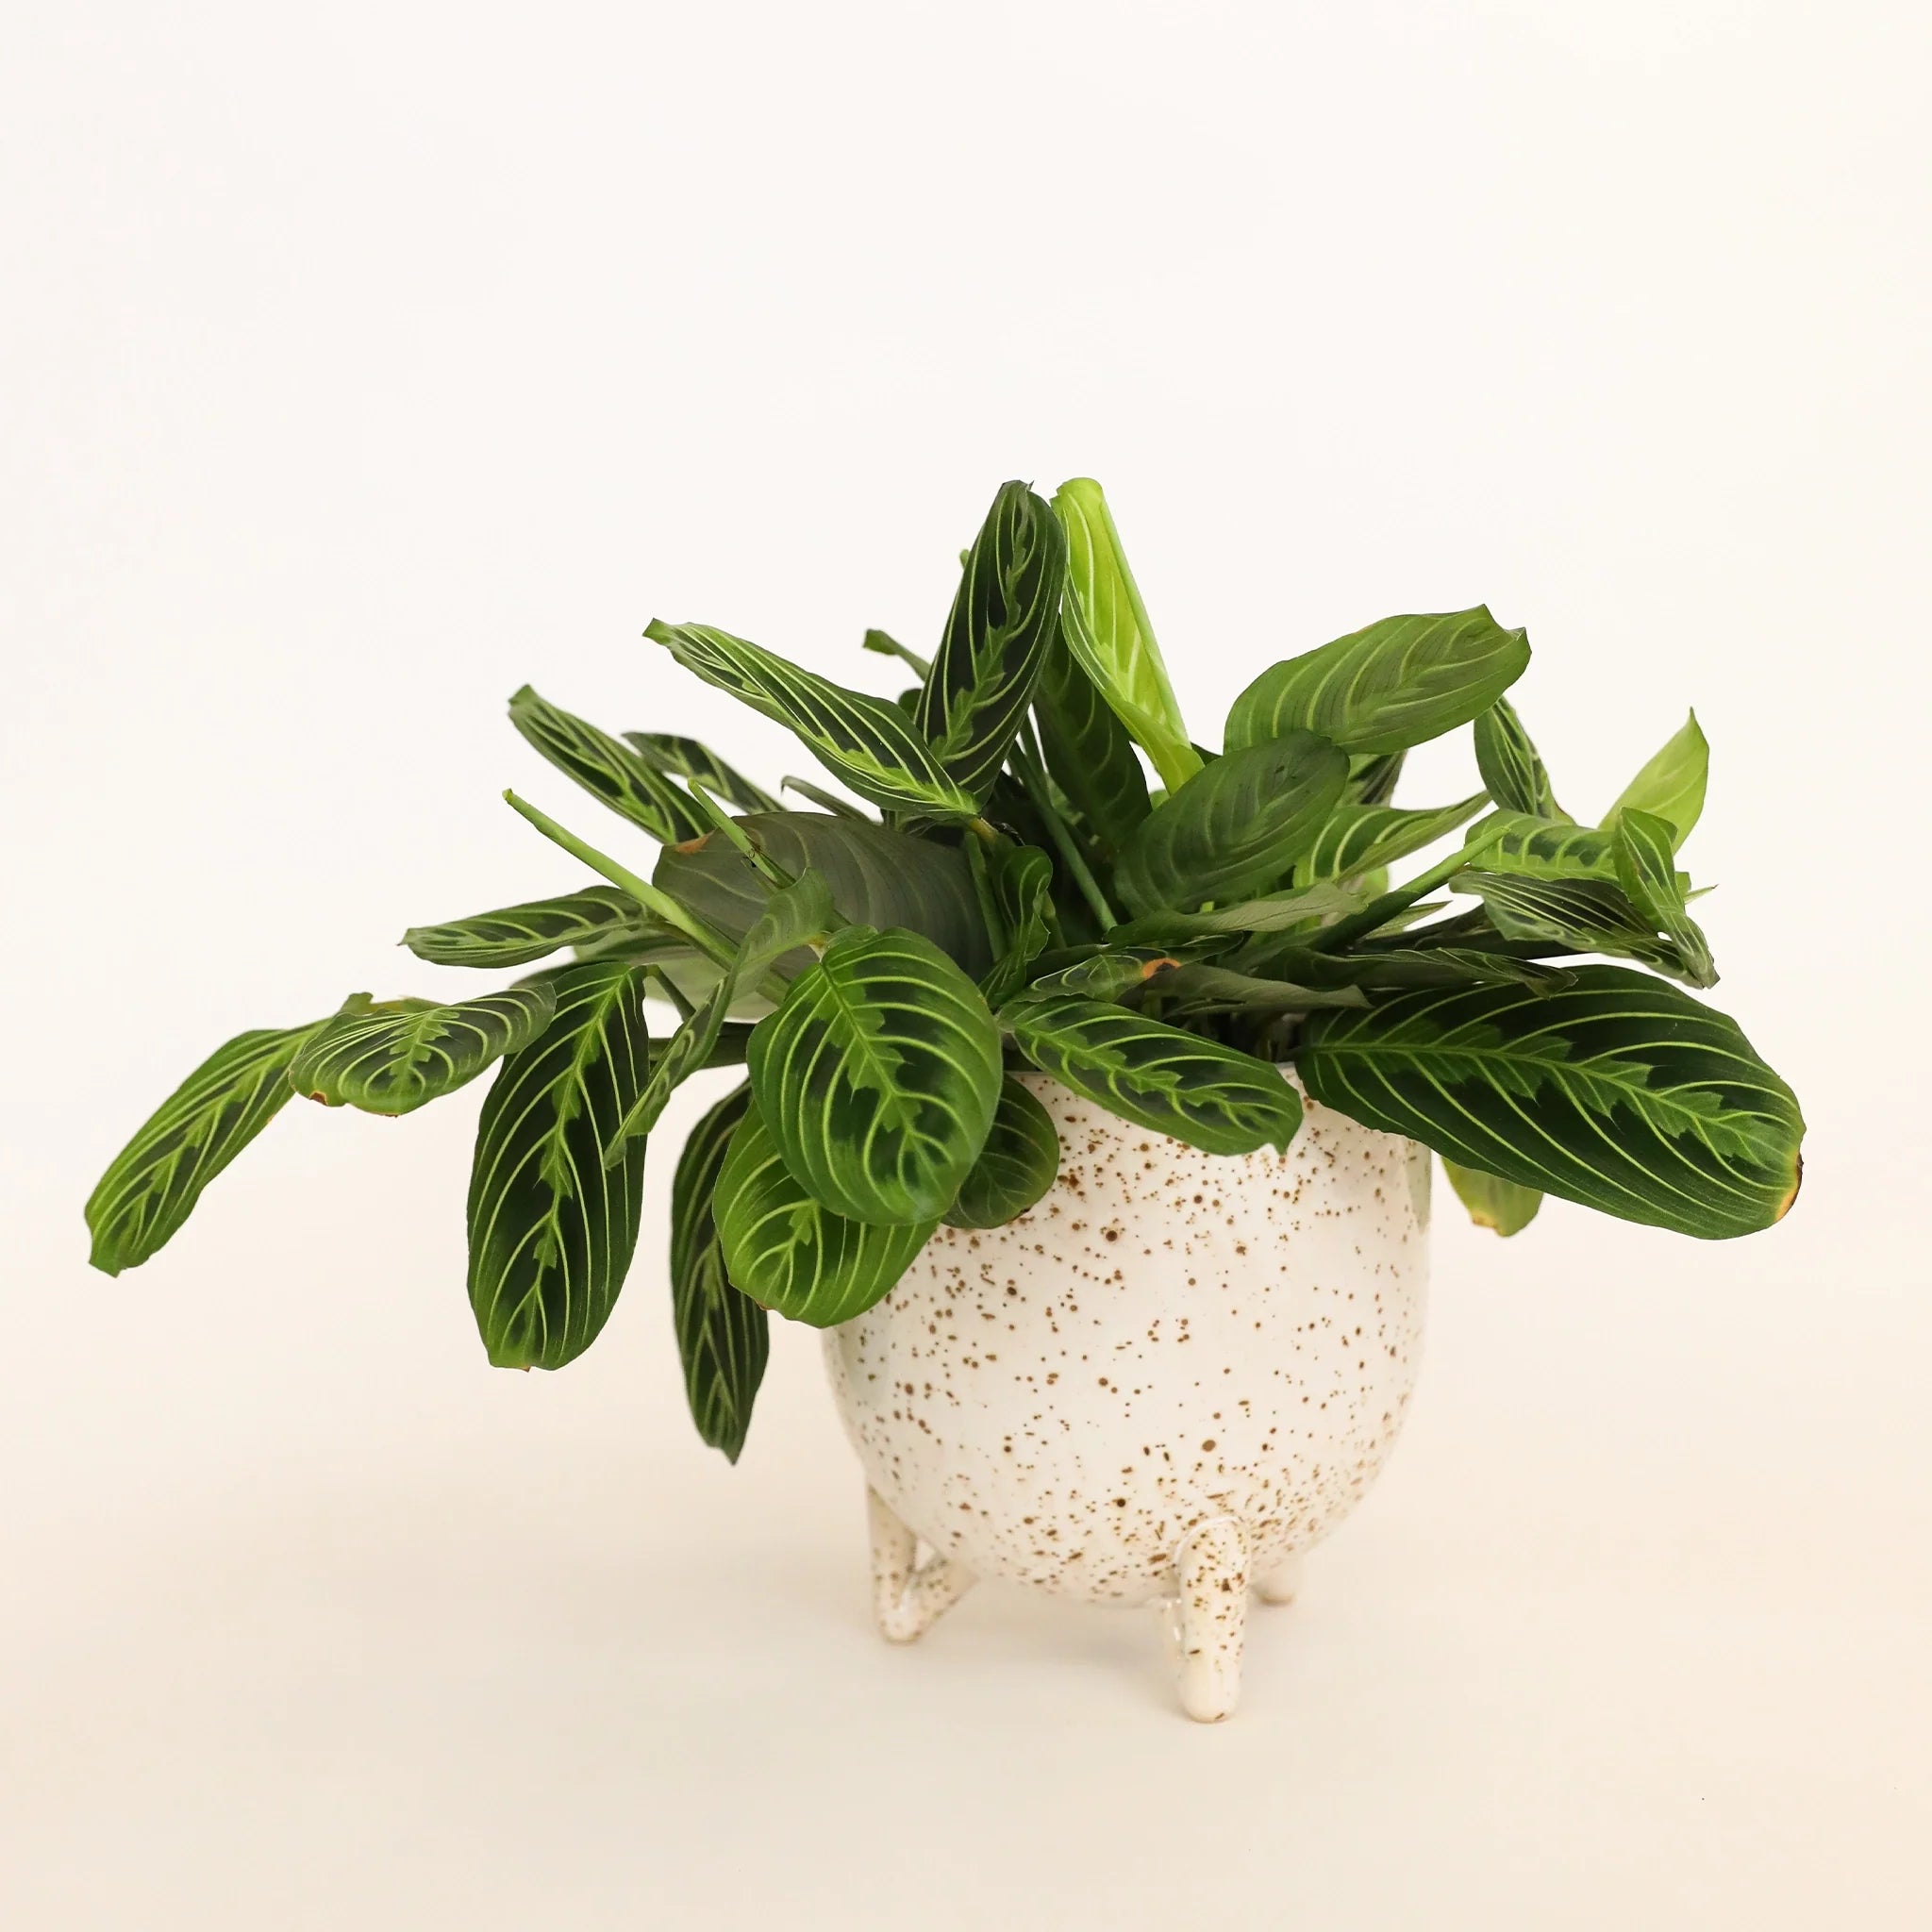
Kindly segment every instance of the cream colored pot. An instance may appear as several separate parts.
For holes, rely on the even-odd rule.
[[[1160,1605],[1174,1642],[1183,1707],[1204,1722],[1227,1717],[1237,1699],[1248,1593],[1287,1601],[1300,1557],[1348,1514],[1389,1455],[1413,1388],[1424,1306],[1429,1172],[1426,1151],[1312,1105],[1289,1152],[1216,1158],[1123,1121],[1042,1076],[1026,1076],[1061,1136],[1060,1178],[1038,1207],[1008,1226],[978,1233],[941,1228],[883,1303],[826,1335],[827,1363],[840,1411],[868,1477],[877,1618],[888,1639],[914,1639],[977,1577],[997,1577],[1091,1602]]]

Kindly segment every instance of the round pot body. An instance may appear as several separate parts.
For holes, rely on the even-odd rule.
[[[1131,1604],[1172,1593],[1181,1550],[1209,1524],[1237,1532],[1252,1574],[1261,1576],[1321,1540],[1350,1511],[1388,1456],[1411,1395],[1424,1310],[1429,1172],[1426,1151],[1311,1104],[1289,1151],[1215,1158],[1122,1120],[1041,1075],[1024,1076],[1058,1128],[1062,1153],[1058,1181],[1035,1209],[1002,1228],[972,1232],[941,1227],[884,1302],[826,1335],[827,1363],[841,1415],[877,1499],[939,1557],[977,1577],[996,1576],[1078,1599]]]

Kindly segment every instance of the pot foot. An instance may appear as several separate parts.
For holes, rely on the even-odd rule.
[[[1173,1627],[1180,1702],[1187,1716],[1203,1723],[1222,1722],[1232,1714],[1239,1699],[1250,1570],[1246,1541],[1239,1524],[1227,1517],[1200,1524],[1182,1543],[1174,1559],[1177,1594]]]
[[[890,1641],[903,1644],[916,1640],[974,1585],[973,1574],[946,1558],[929,1554],[924,1562],[917,1561],[917,1535],[904,1524],[874,1490],[867,1491],[874,1614],[880,1633]]]
[[[1255,1593],[1264,1604],[1284,1605],[1293,1602],[1299,1589],[1303,1573],[1303,1557],[1299,1553],[1282,1558],[1273,1565],[1257,1573],[1254,1582]]]

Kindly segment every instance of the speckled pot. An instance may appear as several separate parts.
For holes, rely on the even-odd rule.
[[[1291,1596],[1300,1557],[1348,1514],[1388,1456],[1412,1391],[1424,1307],[1429,1173],[1426,1151],[1308,1103],[1305,1124],[1288,1152],[1217,1158],[1124,1122],[1043,1076],[1026,1075],[1061,1136],[1060,1178],[1039,1207],[1007,1226],[978,1233],[941,1228],[883,1303],[826,1335],[827,1366],[841,1417],[868,1477],[877,1618],[889,1639],[915,1638],[978,1576],[998,1577],[1095,1603],[1159,1603],[1176,1649],[1183,1707],[1204,1721],[1228,1716],[1236,1703],[1248,1590],[1277,1602]]]

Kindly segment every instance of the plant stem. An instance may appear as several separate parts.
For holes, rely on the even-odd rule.
[[[1012,763],[1075,883],[1105,930],[1110,930],[1120,923],[1048,793],[1045,777],[1029,754],[1016,743],[1010,758]]]
[[[503,793],[507,802],[543,835],[634,898],[661,921],[677,931],[720,966],[729,967],[735,956],[728,942],[667,894],[571,832],[508,789]]]
[[[1416,878],[1378,897],[1362,909],[1309,935],[1307,949],[1318,952],[1334,952],[1371,932],[1446,882],[1468,865],[1479,847],[1463,846]]]
[[[979,908],[995,958],[1004,955],[1010,937],[994,895],[987,869],[986,850],[998,835],[982,818],[969,822],[966,834],[965,847]]]

